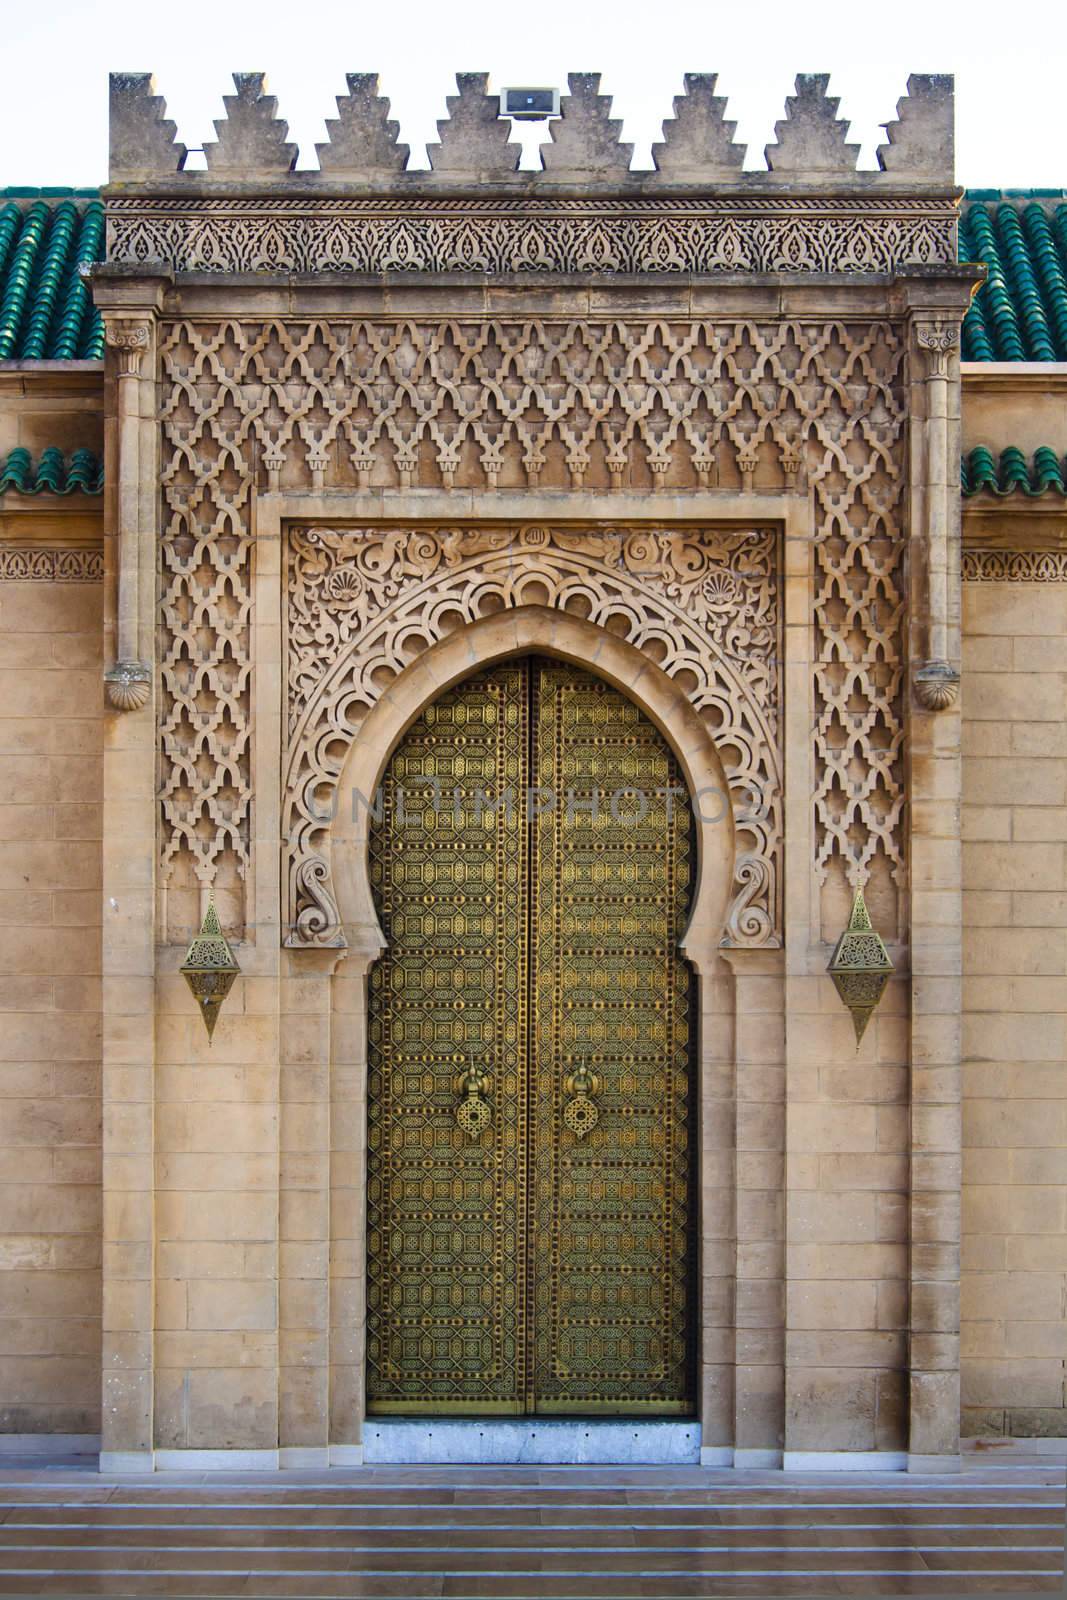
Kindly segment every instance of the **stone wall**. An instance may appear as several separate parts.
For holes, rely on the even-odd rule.
[[[0,1432],[96,1433],[100,1425],[101,1196],[100,1192],[101,1044],[100,768],[102,725],[102,587],[99,553],[50,541],[55,520],[36,538],[0,548]]]
[[[972,1435],[1067,1434],[1064,1385],[1067,1350],[1067,1080],[1064,1069],[1067,1026],[1067,732],[1067,581],[1027,581],[1039,558],[1014,551],[1013,581],[1005,581],[1006,557],[994,548],[967,552],[964,571],[963,808],[964,870],[964,1147],[962,1329],[963,1432]]]
[[[427,174],[408,171],[373,81],[353,78],[317,174],[303,174],[260,75],[239,75],[203,172],[191,172],[146,74],[114,80],[107,260],[91,276],[108,343],[109,477],[118,584],[107,688],[115,707],[105,764],[104,900],[119,906],[106,943],[104,1466],[128,1472],[191,1463],[189,1451],[257,1451],[257,1465],[351,1465],[362,1458],[367,1013],[364,975],[381,948],[363,844],[340,793],[371,794],[404,720],[477,662],[529,648],[589,662],[678,736],[692,770],[713,766],[736,803],[721,894],[686,934],[701,1000],[701,1423],[707,1464],[804,1465],[823,1451],[924,1470],[958,1451],[958,719],[949,551],[957,540],[958,334],[973,273],[957,264],[949,85],[915,78],[876,174],[859,174],[824,76],[801,78],[761,175],[739,174],[711,80],[691,77],[650,172],[636,173],[595,75],[573,75],[538,173],[520,172],[485,77],[464,74]],[[898,978],[859,1055],[825,968],[859,886],[896,956]],[[210,1045],[177,970],[211,891],[242,972]],[[744,616],[740,598],[770,531],[781,546],[782,614]],[[710,572],[697,549],[716,528],[733,543]],[[906,668],[932,665],[934,694],[913,702]]]

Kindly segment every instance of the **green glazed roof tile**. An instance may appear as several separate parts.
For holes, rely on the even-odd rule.
[[[1067,192],[1052,190],[1015,191],[967,190],[960,216],[959,260],[984,262],[988,273],[964,320],[962,353],[965,360],[1008,361],[1067,361]]]
[[[67,495],[77,492],[98,496],[103,490],[103,463],[94,453],[86,449],[75,450],[67,459],[57,447],[45,447],[35,465],[26,447],[16,447],[4,458],[0,457],[0,495],[6,491],[29,495],[44,493]]]
[[[1036,497],[1047,493],[1067,495],[1067,461],[1048,446],[1038,447],[1030,461],[1019,447],[1008,447],[1001,452],[998,461],[987,446],[976,446],[963,456],[961,462],[961,488],[964,498],[970,498],[984,491],[1002,497],[1018,493],[1030,497]]]
[[[978,361],[1067,361],[1067,190],[968,190],[960,213],[959,260],[984,262],[988,273],[963,323],[963,358]],[[104,258],[104,215],[98,193],[90,189],[0,187],[0,360],[102,360],[104,350],[103,327],[78,268]]]
[[[104,352],[103,326],[99,313],[93,306],[79,268],[104,257],[104,219],[102,203],[93,192],[66,190],[6,190],[0,190],[0,360],[100,360]]]

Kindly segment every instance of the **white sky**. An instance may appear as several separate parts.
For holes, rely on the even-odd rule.
[[[378,0],[372,5],[320,0],[8,0],[4,32],[5,80],[0,101],[0,184],[91,186],[107,180],[107,71],[153,71],[181,139],[192,148],[211,138],[233,70],[264,70],[306,166],[312,166],[346,71],[378,71],[415,165],[421,165],[457,70],[489,71],[493,88],[511,84],[564,86],[567,70],[598,70],[642,166],[686,71],[717,71],[741,140],[760,161],[797,71],[827,71],[865,165],[871,165],[881,123],[891,118],[910,71],[956,72],[957,177],[969,186],[1067,187],[1067,26],[1063,5],[1037,0],[880,0],[541,0],[524,7],[511,0]],[[530,146],[545,136],[534,124]]]

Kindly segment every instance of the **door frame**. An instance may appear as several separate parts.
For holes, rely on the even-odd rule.
[[[530,606],[477,621],[444,638],[399,675],[364,722],[346,760],[331,838],[333,865],[348,946],[334,981],[342,980],[347,1015],[343,1035],[334,1030],[332,1094],[345,1087],[347,1106],[335,1105],[335,1124],[347,1129],[352,1145],[342,1153],[333,1137],[332,1168],[342,1154],[346,1184],[331,1183],[331,1255],[346,1256],[352,1244],[360,1272],[342,1281],[331,1275],[330,1326],[338,1334],[343,1318],[352,1318],[343,1347],[355,1357],[337,1383],[331,1339],[331,1396],[341,1388],[348,1407],[358,1407],[358,1447],[363,1440],[366,1313],[366,1239],[365,1235],[367,974],[385,946],[374,904],[367,863],[368,811],[357,799],[373,795],[391,755],[425,705],[483,666],[511,657],[538,653],[592,670],[636,704],[667,740],[679,761],[692,795],[728,792],[719,753],[696,712],[662,671],[633,645],[581,619],[540,606]],[[693,1056],[696,1139],[698,1322],[697,1401],[703,1425],[710,1391],[723,1386],[717,1349],[705,1347],[704,1316],[710,1279],[732,1287],[733,1265],[715,1245],[709,1251],[708,1200],[703,1181],[702,1152],[733,1147],[733,1110],[723,1077],[730,1069],[728,1036],[721,1026],[708,1027],[709,1013],[721,1013],[725,975],[718,949],[733,879],[733,827],[720,811],[696,809],[697,869],[690,920],[680,948],[696,973],[698,1028]],[[341,1037],[350,1040],[349,1050],[339,1053]]]
[[[550,1083],[552,1102],[562,1110],[560,1081],[562,1040],[548,1047],[550,1056],[544,1057],[543,1006],[549,1002],[554,1013],[557,999],[553,965],[548,970],[547,998],[542,963],[545,946],[542,917],[554,928],[555,918],[545,903],[546,884],[554,905],[556,847],[566,852],[573,837],[563,822],[563,807],[555,804],[548,813],[530,812],[524,802],[504,808],[495,823],[501,834],[487,834],[477,850],[492,859],[507,858],[505,880],[493,879],[499,893],[520,886],[513,935],[518,937],[518,950],[505,985],[506,996],[517,1005],[516,1026],[520,1026],[518,1102],[508,1097],[499,1078],[505,1066],[492,1049],[495,1065],[488,1069],[497,1086],[489,1090],[490,1101],[497,1104],[487,1136],[474,1135],[482,1150],[463,1155],[453,1147],[457,1085],[452,1081],[450,1109],[441,1124],[442,1106],[424,1108],[443,1135],[446,1147],[439,1170],[443,1175],[474,1163],[484,1174],[495,1169],[495,1161],[519,1162],[515,1179],[521,1199],[519,1221],[501,1215],[492,1222],[492,1206],[478,1225],[492,1230],[497,1247],[503,1246],[519,1275],[509,1274],[511,1283],[524,1283],[515,1311],[520,1336],[515,1339],[513,1362],[497,1347],[489,1386],[517,1384],[516,1394],[500,1393],[495,1401],[479,1391],[479,1379],[471,1372],[472,1388],[468,1400],[451,1397],[436,1403],[418,1389],[433,1373],[417,1363],[397,1388],[381,1370],[377,1371],[385,1391],[375,1400],[367,1393],[367,1411],[377,1429],[382,1419],[420,1417],[431,1420],[477,1416],[483,1425],[486,1418],[523,1417],[603,1420],[607,1418],[694,1419],[696,1410],[696,1250],[698,1238],[696,1108],[697,1075],[694,1069],[697,1046],[695,1004],[698,989],[692,967],[678,948],[679,935],[688,925],[699,867],[695,844],[694,811],[686,788],[687,806],[677,812],[669,801],[652,833],[643,825],[642,858],[659,872],[656,893],[665,893],[661,915],[648,924],[647,932],[667,970],[657,967],[671,997],[669,1012],[671,1029],[679,1017],[684,1018],[679,1034],[666,1035],[671,1092],[662,1155],[658,1159],[651,1144],[643,1147],[642,1163],[661,1159],[662,1204],[669,1209],[663,1221],[674,1242],[658,1294],[668,1296],[668,1305],[658,1315],[673,1356],[662,1376],[670,1375],[671,1396],[657,1399],[643,1387],[635,1367],[626,1386],[630,1399],[605,1399],[595,1379],[592,1389],[554,1373],[554,1358],[545,1370],[546,1355],[554,1347],[550,1327],[560,1336],[563,1329],[547,1316],[544,1287],[555,1270],[546,1259],[545,1203],[561,1177],[560,1160],[567,1166],[576,1157],[582,1165],[583,1147],[567,1143],[560,1149],[545,1120]],[[603,783],[606,772],[590,779],[552,769],[551,779],[538,762],[567,761],[566,712],[556,697],[557,689],[576,696],[573,705],[588,705],[590,695],[612,708],[611,717],[622,716],[629,734],[625,747],[632,758],[636,750],[660,772],[669,761],[674,795],[682,795],[682,774],[672,747],[661,732],[633,701],[585,663],[563,662],[558,656],[531,653],[510,656],[474,670],[431,702],[405,731],[381,774],[387,793],[391,782],[407,783],[406,775],[398,778],[393,770],[398,759],[406,762],[403,773],[429,770],[424,763],[434,759],[432,752],[443,753],[436,721],[437,708],[448,707],[442,714],[447,724],[456,705],[477,708],[459,716],[461,723],[473,716],[488,747],[484,755],[485,773],[476,782],[490,782],[500,760],[500,739],[521,764],[517,779],[520,793],[532,794],[550,780],[561,798],[563,786]],[[416,820],[394,797],[391,805],[370,808],[373,854],[382,875],[377,881],[378,904],[396,897],[409,911],[420,903],[426,886],[413,886],[399,865],[414,840],[416,849],[427,849],[432,837],[421,830],[409,838],[404,824]],[[388,1240],[393,1226],[420,1228],[402,1200],[399,1214],[381,1195],[376,1214],[377,1251],[368,1253],[368,1320],[376,1329],[379,1359],[384,1360],[389,1316],[382,1299],[376,1317],[369,1316],[374,1288],[381,1297],[397,1286],[389,1260]],[[378,1133],[367,1166],[379,1184],[404,1187],[404,1174],[416,1171],[394,1148],[390,1120],[368,1086],[367,1117]],[[387,1017],[404,1016],[410,1024],[414,1013],[398,1003],[387,969],[390,953],[388,946],[369,971],[368,1022],[373,1040],[376,1021],[385,1030]],[[384,1043],[378,1051],[369,1047],[368,1078],[391,1101],[383,1080],[400,1061]],[[413,946],[401,935],[404,962],[420,967],[433,957],[432,949],[424,947],[419,934]],[[444,1069],[453,1081],[464,1068],[436,1044],[432,1048],[435,1065],[426,1069],[439,1074]],[[493,735],[481,717],[487,701],[499,693],[510,713],[498,712]],[[666,893],[675,881],[667,861],[657,865],[659,848],[666,845],[679,877],[681,901]],[[647,794],[657,779],[650,764],[634,773],[632,781]],[[646,1248],[652,1249],[661,1231],[659,1225],[647,1222]],[[467,1274],[461,1258],[444,1271],[455,1286],[459,1280],[450,1273]],[[677,1302],[678,1274],[684,1266],[685,1304]],[[420,1269],[409,1265],[401,1279],[413,1288],[412,1272],[421,1277]],[[495,964],[480,943],[474,961]],[[680,1113],[674,1100],[684,1084],[685,1111]],[[561,958],[553,935],[548,939],[555,963]],[[610,1388],[614,1377],[609,1366],[601,1374]],[[679,1362],[676,1342],[681,1337],[685,1355]],[[617,1304],[606,1316],[618,1316],[625,1308]],[[497,1153],[483,1170],[480,1157]],[[500,1019],[494,1003],[491,1014],[494,1028]],[[497,922],[505,914],[499,900],[495,912]],[[412,769],[412,737],[418,754]],[[596,1159],[597,1150],[583,1152],[587,1158]],[[684,1177],[685,1198],[676,1183]],[[377,1061],[377,1074],[370,1072],[370,1061]],[[585,1399],[567,1398],[573,1389]],[[550,839],[553,845],[547,858],[544,851]],[[483,1207],[477,1203],[471,1222]],[[626,1161],[621,1146],[616,1157]],[[471,780],[456,779],[462,788]],[[518,992],[511,988],[518,974]],[[554,1202],[546,1209],[555,1216]],[[684,1387],[676,1391],[684,1373]],[[392,875],[399,868],[399,883]],[[530,1219],[540,1217],[540,1227]]]
[[[781,745],[771,754],[781,803],[782,895],[779,924],[762,948],[728,948],[724,938],[725,856],[734,857],[732,830],[698,828],[700,876],[683,950],[697,972],[699,1000],[699,1428],[702,1465],[781,1465],[785,1424],[785,1238],[793,1188],[787,1166],[786,1085],[803,1066],[803,1032],[786,1025],[820,970],[818,899],[814,887],[812,610],[815,522],[811,495],[804,489],[777,494],[702,491],[655,495],[381,491],[262,493],[253,498],[256,741],[253,749],[255,846],[248,901],[256,939],[241,957],[250,976],[283,978],[279,1017],[284,1063],[291,1018],[300,1061],[312,1017],[326,1071],[320,1103],[280,1107],[281,1174],[281,1307],[318,1301],[320,1333],[290,1367],[283,1353],[279,1367],[280,1459],[291,1465],[358,1465],[364,1458],[366,971],[382,946],[357,832],[346,828],[347,804],[340,802],[329,842],[345,933],[345,947],[286,949],[287,897],[278,850],[289,783],[285,765],[287,526],[374,527],[399,519],[422,524],[555,522],[664,528],[776,526],[779,532],[780,675],[776,701]],[[692,791],[724,785],[715,742],[684,693],[641,649],[562,610],[530,606],[498,613],[440,640],[405,667],[351,741],[341,787],[372,792],[392,747],[425,702],[485,661],[528,650],[590,664],[643,707],[679,754]]]

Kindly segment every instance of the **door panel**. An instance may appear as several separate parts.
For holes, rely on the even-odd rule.
[[[521,807],[479,808],[478,795],[497,796],[511,788],[521,800],[528,760],[528,675],[524,664],[506,664],[444,695],[426,709],[392,757],[383,786],[381,820],[371,830],[371,879],[388,948],[370,974],[368,1053],[368,1411],[515,1412],[525,1410],[528,957],[526,899],[529,874],[527,827]],[[487,1068],[491,1123],[478,1139],[470,1139],[455,1119],[470,1063]]]
[[[390,763],[370,846],[372,879],[388,949],[370,977],[368,1113],[368,1412],[373,1413],[676,1413],[692,1411],[691,1131],[688,1074],[690,981],[677,949],[688,907],[691,859],[689,807],[674,759],[660,734],[625,698],[591,675],[558,663],[525,661],[503,665],[449,690],[416,721]],[[644,803],[617,792],[640,788]]]
[[[532,1312],[536,1409],[542,1412],[688,1412],[692,1405],[688,1332],[690,1139],[688,1078],[689,974],[677,950],[688,909],[690,818],[679,770],[662,736],[630,701],[591,675],[546,662],[536,674],[533,729],[538,783],[558,801],[534,820],[533,983]],[[574,1076],[584,1065],[593,1080],[594,1127],[584,1133],[568,1126],[567,1109],[582,1091]]]

